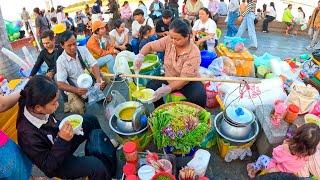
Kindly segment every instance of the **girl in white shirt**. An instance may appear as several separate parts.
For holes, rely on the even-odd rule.
[[[266,16],[263,22],[263,31],[264,33],[268,33],[269,32],[268,29],[268,24],[274,20],[276,19],[276,11],[275,7],[274,2],[271,2],[269,7],[267,7],[266,14]]]
[[[201,8],[199,12],[199,19],[195,21],[193,28],[192,28],[195,39],[195,44],[196,44],[199,46],[205,45],[203,46],[208,48],[207,49],[214,52],[217,45],[216,28],[216,23],[211,19],[209,10],[206,8]]]
[[[125,27],[125,23],[119,19],[115,21],[114,26],[115,24],[115,29],[114,29],[108,33],[111,39],[111,43],[114,48],[120,51],[126,50],[130,50],[129,38],[128,34],[129,30],[126,28]]]

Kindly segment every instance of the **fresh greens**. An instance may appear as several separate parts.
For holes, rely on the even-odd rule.
[[[187,105],[181,104],[177,104],[155,111],[152,115],[148,121],[152,131],[155,144],[159,148],[170,146],[174,147],[175,150],[184,153],[188,153],[194,146],[199,146],[206,136],[210,129],[209,121],[210,121],[211,114],[205,110],[200,111],[193,107]]]

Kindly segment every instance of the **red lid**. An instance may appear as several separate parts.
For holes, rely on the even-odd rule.
[[[126,153],[131,153],[137,150],[137,146],[136,145],[134,142],[128,141],[130,142],[126,142],[123,147],[123,151]]]
[[[126,163],[123,167],[123,173],[126,175],[132,175],[136,174],[136,168],[135,164],[131,163]]]
[[[135,175],[130,175],[126,177],[125,180],[139,180],[139,178]]]
[[[5,78],[3,75],[0,75],[0,82],[2,82]]]
[[[299,107],[293,104],[290,104],[288,108],[290,109],[288,110],[294,113],[298,113],[299,111]]]
[[[201,177],[199,177],[198,180],[208,180],[210,179],[204,176]]]

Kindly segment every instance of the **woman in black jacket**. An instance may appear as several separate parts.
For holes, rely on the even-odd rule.
[[[18,142],[21,148],[35,165],[49,177],[56,177],[64,179],[71,179],[83,177],[89,177],[89,179],[111,179],[113,169],[112,167],[112,163],[102,156],[87,155],[82,157],[73,156],[73,154],[80,144],[86,140],[90,141],[90,134],[98,131],[102,131],[100,126],[96,117],[87,115],[83,116],[83,121],[82,126],[84,135],[75,135],[71,125],[68,121],[65,123],[59,131],[59,121],[57,121],[53,115],[59,105],[58,101],[59,97],[58,88],[56,84],[53,80],[43,76],[35,76],[29,80],[29,81],[21,93],[21,97],[19,100],[19,106],[20,110],[17,122],[18,138]],[[109,143],[113,147],[109,139],[107,137],[105,143]]]

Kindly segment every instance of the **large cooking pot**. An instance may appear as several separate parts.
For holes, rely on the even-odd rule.
[[[227,136],[231,138],[238,139],[242,139],[247,138],[250,133],[252,129],[251,123],[255,122],[255,117],[253,113],[249,110],[243,107],[237,106],[228,106],[223,114],[223,118],[221,122],[221,131]]]

